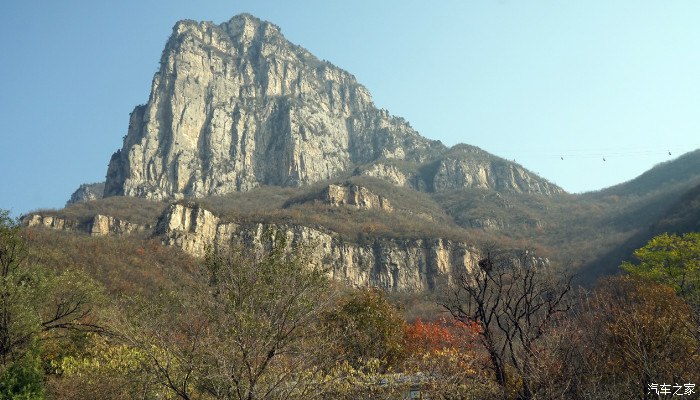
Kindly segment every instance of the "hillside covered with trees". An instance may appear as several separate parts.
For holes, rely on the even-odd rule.
[[[573,398],[648,398],[652,390],[678,391],[691,399],[700,376],[699,326],[700,239],[696,233],[659,236],[635,253],[636,259],[623,265],[626,276],[607,278],[590,290],[575,286],[566,271],[540,263],[530,253],[487,248],[476,272],[431,298],[391,295],[369,288],[351,288],[329,280],[323,268],[308,268],[305,248],[291,248],[283,236],[267,231],[266,246],[252,254],[239,248],[212,249],[204,259],[196,259],[152,240],[135,237],[95,237],[40,228],[21,228],[3,213],[0,229],[0,266],[2,270],[0,340],[2,355],[0,395],[12,399],[155,399],[404,398],[413,390],[431,398],[496,399]]]

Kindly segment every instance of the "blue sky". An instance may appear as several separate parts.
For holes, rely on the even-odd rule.
[[[583,1],[467,0],[434,2],[403,0],[320,1],[247,0],[231,1],[151,0],[110,2],[3,0],[0,9],[0,208],[9,208],[15,215],[39,208],[60,208],[79,183],[103,181],[110,155],[121,146],[132,108],[148,100],[151,81],[164,45],[177,19],[224,21],[244,11],[279,25],[287,38],[354,74],[371,92],[377,106],[405,118],[423,135],[450,145],[460,142],[472,144],[505,158],[513,159],[571,192],[595,190],[629,180],[656,164],[700,147],[700,4],[695,0],[589,0]]]

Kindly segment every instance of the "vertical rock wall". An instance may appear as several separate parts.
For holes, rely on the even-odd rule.
[[[267,232],[284,235],[292,245],[306,245],[312,250],[312,263],[327,266],[333,278],[357,286],[370,285],[393,291],[414,292],[439,289],[456,278],[472,269],[479,257],[475,249],[467,244],[441,239],[377,239],[370,243],[360,244],[344,241],[338,235],[305,226],[255,223],[249,224],[225,223],[206,209],[177,204],[170,207],[162,217],[156,231],[163,236],[166,244],[176,246],[195,256],[203,256],[208,245],[221,246],[233,243],[245,246],[262,246]]]

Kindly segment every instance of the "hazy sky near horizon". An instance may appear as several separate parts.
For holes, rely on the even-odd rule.
[[[0,5],[0,206],[16,215],[38,208],[60,208],[80,183],[103,181],[110,155],[122,145],[132,107],[147,102],[151,81],[172,26],[180,19],[208,20],[220,23],[243,11],[277,24],[288,39],[355,75],[371,92],[376,105],[408,120],[421,134],[449,145],[468,143],[517,162],[571,192],[596,190],[634,178],[654,165],[700,147],[700,2],[693,0],[597,0],[575,1],[547,0],[460,0],[433,2],[406,0],[308,1],[258,0],[216,1],[162,0],[102,2],[69,0],[55,1],[3,0]]]

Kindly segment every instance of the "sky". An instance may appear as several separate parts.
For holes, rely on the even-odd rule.
[[[178,0],[62,1],[3,0],[0,5],[0,207],[16,215],[42,208],[60,208],[81,183],[103,181],[111,154],[121,147],[133,106],[146,102],[160,56],[174,24],[181,19],[205,20],[221,23],[244,11],[280,26],[286,38],[351,73],[371,92],[376,105],[404,118],[423,135],[450,145],[467,143],[516,162],[573,193],[597,190],[632,179],[655,165],[700,147],[700,4],[697,0],[533,0],[445,0],[434,2],[408,0],[302,1],[274,0]]]

